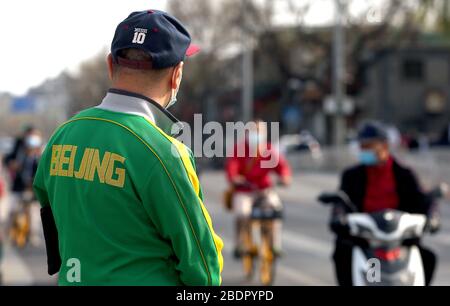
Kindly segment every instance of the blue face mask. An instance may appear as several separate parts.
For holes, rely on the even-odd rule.
[[[359,161],[364,165],[368,166],[372,166],[378,164],[378,159],[374,151],[370,150],[361,150],[359,154]]]

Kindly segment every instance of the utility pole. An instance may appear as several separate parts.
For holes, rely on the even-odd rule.
[[[242,32],[241,36],[242,40],[241,42],[242,54],[242,87],[241,102],[242,110],[241,118],[243,122],[247,122],[252,119],[253,115],[253,47],[253,40],[252,36],[251,31],[247,22],[245,13],[243,13],[241,18],[242,26],[241,25]],[[246,5],[244,0],[242,2],[243,12],[245,12]]]
[[[344,0],[335,0],[336,10],[334,33],[333,52],[333,94],[336,105],[336,111],[334,119],[333,136],[333,145],[342,145],[345,141],[346,129],[345,116],[343,106],[346,93],[345,92],[345,32],[343,27],[344,5],[345,7]]]
[[[253,115],[253,52],[252,48],[248,42],[245,38],[243,42],[242,67],[242,118],[245,123],[252,119]]]

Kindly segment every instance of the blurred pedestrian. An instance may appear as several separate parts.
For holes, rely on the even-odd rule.
[[[8,227],[10,237],[19,247],[23,247],[30,239],[34,246],[39,246],[40,240],[39,222],[36,222],[35,214],[36,201],[32,187],[34,177],[36,173],[39,160],[41,156],[43,143],[41,134],[38,130],[33,128],[26,133],[20,145],[18,152],[15,157],[15,159],[10,162],[14,164],[14,173],[12,182],[11,193],[9,197],[7,213]]]
[[[26,125],[24,128],[22,133],[15,138],[13,147],[12,151],[5,155],[4,160],[3,158],[3,163],[6,167],[11,181],[14,181],[17,171],[18,165],[20,161],[25,154],[26,149],[25,144],[25,140],[27,136],[33,134],[36,130],[33,125]]]

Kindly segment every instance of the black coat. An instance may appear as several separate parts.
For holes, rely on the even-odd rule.
[[[397,192],[399,199],[399,210],[411,213],[415,213],[428,214],[432,203],[426,195],[421,189],[415,176],[411,170],[402,166],[394,160],[393,167],[394,176],[397,188]],[[367,180],[367,170],[365,165],[359,165],[344,171],[341,180],[340,190],[344,191],[349,196],[351,200],[356,206],[360,212],[362,212],[366,190]]]
[[[39,158],[34,156],[25,156],[20,160],[18,161],[20,166],[19,170],[16,173],[13,181],[12,188],[12,192],[22,192],[28,189],[31,189],[35,174],[36,174],[39,160]]]

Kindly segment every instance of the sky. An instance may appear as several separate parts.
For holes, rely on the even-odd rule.
[[[128,16],[132,11],[150,9],[164,9],[166,5],[166,0],[23,0],[1,0],[0,5],[0,92],[6,91],[18,95],[24,94],[31,87],[38,85],[46,79],[56,76],[65,70],[75,70],[79,63],[101,52],[103,48],[108,48],[111,42],[117,24]]]
[[[16,95],[22,95],[31,87],[38,85],[48,78],[52,78],[64,71],[74,72],[81,62],[90,58],[104,50],[108,50],[116,25],[132,11],[150,9],[165,9],[168,0],[36,0],[1,0],[0,5],[0,92],[9,92]],[[305,20],[306,24],[315,25],[331,23],[334,15],[332,0],[315,0]],[[285,8],[280,7],[280,12],[277,17],[281,23],[286,20],[284,13]],[[360,0],[361,3],[376,0]]]

